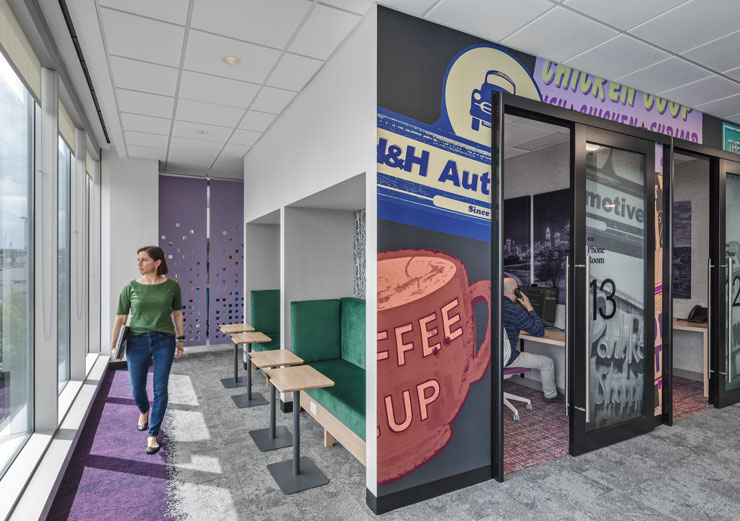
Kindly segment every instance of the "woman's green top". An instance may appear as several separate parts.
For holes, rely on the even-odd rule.
[[[181,290],[178,282],[168,278],[164,283],[150,285],[142,284],[134,280],[128,283],[123,289],[120,295],[117,311],[117,315],[127,315],[131,312],[130,336],[140,335],[152,331],[156,331],[175,336],[175,329],[171,316],[172,310],[182,310]]]

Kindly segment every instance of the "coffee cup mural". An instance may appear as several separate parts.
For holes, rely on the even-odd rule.
[[[479,280],[469,286],[467,270],[459,259],[439,250],[409,249],[382,252],[378,256],[378,321],[377,344],[378,384],[378,483],[382,485],[391,483],[409,474],[430,460],[448,444],[453,435],[452,424],[465,402],[471,386],[485,375],[490,363],[490,325],[479,349],[476,344],[475,304],[485,301],[488,306],[488,320],[490,324],[490,280]]]

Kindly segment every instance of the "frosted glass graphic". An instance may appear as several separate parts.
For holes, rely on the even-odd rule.
[[[726,177],[726,243],[727,261],[733,264],[732,276],[733,284],[731,295],[727,296],[732,299],[729,307],[731,314],[732,332],[731,350],[725,350],[727,357],[726,371],[731,377],[726,379],[726,390],[732,390],[740,388],[740,226],[737,225],[740,221],[740,176],[728,173]],[[724,286],[727,290],[727,282]]]
[[[644,390],[645,374],[644,327],[651,327],[652,319],[645,316],[644,303],[646,244],[645,188],[644,184],[645,160],[644,155],[589,143],[587,147],[586,219],[587,253],[590,257],[589,306],[590,334],[590,402],[590,421],[586,426],[587,430],[600,429],[643,415],[645,408]]]

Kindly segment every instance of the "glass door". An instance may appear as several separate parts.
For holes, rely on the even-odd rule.
[[[654,389],[654,211],[655,146],[653,142],[578,124],[575,131],[575,162],[573,175],[574,219],[570,273],[569,300],[573,305],[569,318],[569,348],[571,373],[570,454],[578,455],[646,432],[653,429]]]
[[[714,294],[714,308],[720,312],[711,315],[712,329],[715,333],[712,344],[710,375],[710,401],[718,408],[740,402],[740,225],[740,163],[720,159],[719,166],[718,187],[719,203],[717,207],[719,215],[719,238],[716,255],[720,262],[716,263],[712,275],[714,288],[720,288]]]

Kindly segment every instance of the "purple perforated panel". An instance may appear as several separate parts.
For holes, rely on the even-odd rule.
[[[218,330],[218,324],[244,322],[243,267],[243,183],[237,182],[211,180],[210,185],[210,282],[209,332],[211,344],[229,343],[228,337]]]
[[[205,180],[160,176],[159,181],[159,246],[165,251],[169,272],[168,277],[174,279],[180,284],[182,293],[186,346],[206,345],[207,289],[207,277],[206,273],[207,253],[206,249],[207,241],[206,227],[207,187]]]

